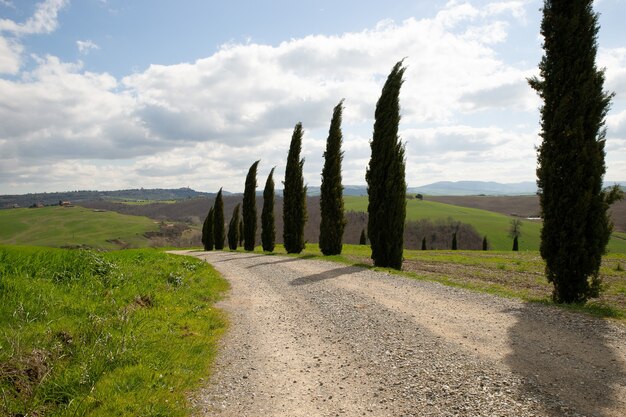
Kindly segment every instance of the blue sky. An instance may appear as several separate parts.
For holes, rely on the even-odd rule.
[[[0,0],[0,193],[150,187],[190,187],[200,190],[242,190],[248,167],[260,157],[259,184],[274,165],[280,181],[293,125],[302,120],[304,127],[305,180],[311,185],[319,185],[326,136],[333,106],[344,97],[344,184],[364,184],[375,104],[386,76],[395,62],[406,56],[407,74],[401,97],[402,112],[401,135],[407,147],[407,181],[412,187],[440,180],[534,181],[540,101],[524,80],[535,73],[542,52],[539,31],[541,0],[424,1],[295,1],[22,0]],[[599,0],[594,8],[601,13],[598,64],[607,68],[607,88],[617,94],[607,120],[607,181],[626,181],[626,39],[622,23],[626,18],[626,0]]]

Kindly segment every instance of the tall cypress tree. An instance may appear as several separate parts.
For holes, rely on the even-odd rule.
[[[249,169],[246,179],[243,201],[243,213],[244,249],[247,251],[253,251],[255,246],[255,241],[257,225],[256,196],[256,192],[257,182],[256,178],[258,165],[260,161],[256,160]]]
[[[321,221],[320,226],[319,245],[321,252],[325,255],[336,255],[342,252],[342,240],[346,221],[344,217],[343,187],[342,182],[341,166],[344,154],[341,150],[342,140],[341,124],[342,120],[343,100],[338,104],[334,109],[324,155],[325,161],[322,173],[320,204]]]
[[[603,192],[602,187],[605,170],[605,118],[613,95],[603,90],[604,72],[596,68],[595,61],[597,49],[598,19],[592,8],[592,0],[546,1],[544,3],[541,33],[544,38],[544,55],[539,65],[540,75],[528,81],[544,101],[541,111],[541,131],[542,143],[538,149],[537,181],[543,222],[540,251],[546,262],[546,278],[554,285],[553,298],[555,302],[578,303],[598,294],[600,281],[598,274],[602,255],[605,251],[613,227],[606,211],[617,191]]]
[[[284,181],[283,202],[283,221],[284,225],[283,236],[284,245],[287,253],[299,253],[305,248],[304,235],[304,226],[307,218],[306,209],[306,190],[303,179],[303,171],[304,159],[300,159],[303,132],[301,123],[299,121],[294,129],[288,154]]]
[[[223,250],[224,246],[225,235],[224,218],[224,210],[222,193],[222,189],[221,187],[215,199],[214,210],[214,222],[213,233],[215,249],[218,250]]]
[[[239,240],[240,218],[240,208],[241,204],[237,204],[234,209],[232,215],[231,219],[229,223],[227,235],[229,249],[236,250],[238,245]]]
[[[213,250],[214,244],[213,228],[214,218],[214,210],[213,205],[209,210],[209,211],[205,220],[203,224],[202,233],[202,240],[203,246],[205,251],[209,251]]]
[[[263,250],[267,252],[273,252],[275,245],[275,229],[274,206],[275,195],[273,175],[275,168],[272,168],[266,181],[263,193],[263,201],[264,201],[261,218],[262,230],[261,237]]]
[[[404,147],[398,136],[398,128],[400,120],[400,112],[399,95],[403,80],[404,69],[401,61],[396,63],[386,81],[376,107],[373,137],[371,144],[371,157],[366,174],[369,200],[368,209],[368,235],[372,250],[372,258],[375,266],[390,267],[400,270],[402,265],[403,239],[406,211],[406,189]]]

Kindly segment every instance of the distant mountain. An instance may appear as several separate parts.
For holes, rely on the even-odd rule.
[[[535,182],[506,183],[475,181],[460,181],[456,182],[446,181],[442,181],[418,187],[409,187],[407,192],[414,193],[418,193],[430,195],[446,195],[450,196],[473,195],[531,195],[537,193],[537,187]]]
[[[62,201],[68,201],[72,203],[78,203],[95,200],[106,200],[114,202],[133,201],[155,201],[173,200],[177,201],[198,198],[215,198],[216,192],[209,193],[196,191],[187,187],[175,189],[133,189],[110,191],[94,191],[90,190],[65,192],[41,193],[35,193],[19,195],[0,195],[0,208],[21,207],[27,207],[39,204],[48,205],[55,205]],[[436,196],[456,196],[479,195],[501,196],[528,195],[536,194],[537,188],[534,182],[507,183],[472,181],[462,181],[456,182],[442,181],[418,187],[408,187],[407,192],[411,194],[420,194]],[[344,185],[344,196],[367,196],[367,185]],[[312,197],[320,195],[320,186],[309,186],[307,194]],[[626,182],[607,182],[604,186],[619,184],[626,192]],[[283,189],[276,189],[276,196],[282,196]],[[222,191],[225,196],[241,194]],[[257,195],[262,195],[263,190],[257,188]]]
[[[344,185],[343,196],[367,196],[367,186],[363,185]],[[307,196],[318,196],[321,194],[321,190],[319,186],[307,186]],[[282,190],[276,190],[277,195],[282,195]]]

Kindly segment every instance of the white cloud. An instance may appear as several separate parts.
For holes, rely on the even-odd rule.
[[[85,54],[89,53],[90,50],[95,49],[99,49],[99,47],[97,44],[90,40],[84,40],[86,41],[77,40],[76,43],[80,53]]]
[[[452,2],[432,19],[381,22],[374,29],[334,36],[315,35],[270,46],[251,43],[226,45],[210,57],[175,65],[152,65],[146,70],[117,79],[108,74],[88,72],[78,63],[66,63],[53,56],[38,58],[36,69],[13,79],[0,79],[0,96],[12,99],[0,108],[0,176],[4,190],[33,190],[44,177],[50,189],[190,186],[201,190],[242,190],[246,171],[253,161],[260,158],[259,179],[276,166],[276,180],[279,185],[293,127],[298,120],[304,123],[305,180],[312,185],[319,184],[324,146],[333,107],[344,97],[344,184],[362,184],[368,159],[374,108],[386,76],[394,63],[406,56],[406,77],[401,96],[402,113],[401,136],[407,143],[407,181],[412,186],[443,179],[532,180],[534,176],[539,103],[537,96],[525,82],[537,69],[506,64],[496,51],[496,45],[506,44],[513,18],[522,21],[527,1],[505,1],[478,8],[468,3]],[[19,50],[9,44],[4,54],[0,43],[0,70],[15,73],[19,67]],[[618,79],[625,60],[618,50],[606,54],[608,84]],[[622,129],[622,116],[608,119],[609,132]]]
[[[495,16],[507,13],[511,13],[513,17],[519,20],[520,22],[525,23],[526,19],[526,9],[530,2],[529,0],[515,0],[513,1],[505,1],[490,3],[485,7],[484,14],[488,16]]]
[[[70,2],[67,0],[46,0],[38,4],[34,14],[25,23],[17,23],[9,19],[0,19],[0,32],[5,31],[18,35],[51,33],[58,27],[58,12]]]
[[[21,53],[23,49],[20,44],[0,36],[0,74],[16,74],[19,70],[21,63]]]

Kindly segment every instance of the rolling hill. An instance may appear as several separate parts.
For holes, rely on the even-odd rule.
[[[121,247],[149,247],[152,241],[144,234],[158,232],[159,226],[155,221],[145,217],[124,215],[114,212],[93,210],[81,207],[56,207],[30,209],[0,210],[0,243],[5,244],[62,247],[69,247],[86,246],[103,249],[117,249]]]

